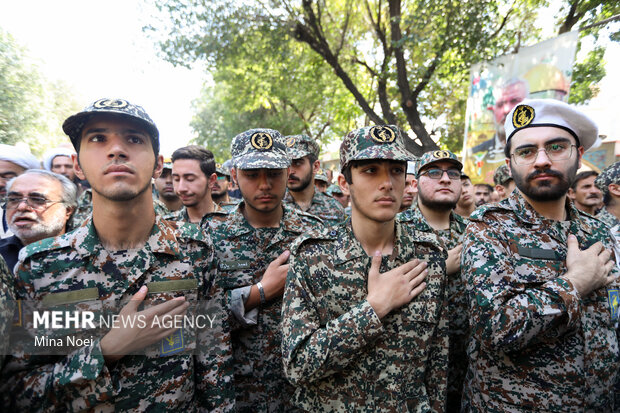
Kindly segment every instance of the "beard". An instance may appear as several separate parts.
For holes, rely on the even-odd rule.
[[[34,212],[26,214],[14,215],[8,225],[11,230],[22,242],[25,245],[45,238],[54,237],[60,234],[65,227],[66,221],[66,208],[57,208],[57,210],[52,216],[48,216],[45,222]],[[36,220],[29,228],[21,228],[14,225],[13,223],[16,218],[27,216]]]
[[[558,200],[566,194],[571,186],[576,174],[578,167],[578,157],[566,174],[550,169],[536,170],[525,177],[515,171],[511,162],[511,173],[517,188],[525,195],[531,199],[538,202],[554,201]],[[557,185],[548,181],[544,181],[535,186],[530,183],[536,177],[543,174],[556,177],[561,181]]]
[[[434,210],[440,211],[441,212],[445,212],[453,210],[456,206],[458,201],[458,197],[453,200],[443,200],[439,201],[433,200],[427,197],[423,191],[418,191],[418,201],[428,208]]]
[[[298,178],[298,177],[294,175],[290,175],[288,179],[298,179],[299,183],[295,186],[291,185],[287,188],[291,191],[294,192],[300,192],[305,190],[311,183],[313,181],[312,172],[309,172],[307,175],[302,178]]]

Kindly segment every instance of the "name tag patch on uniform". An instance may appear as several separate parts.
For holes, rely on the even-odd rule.
[[[231,261],[221,261],[219,265],[220,269],[225,271],[232,270],[249,269],[251,265],[251,264],[250,260],[235,260]]]
[[[170,336],[164,337],[160,343],[160,357],[171,355],[179,352],[183,351],[185,347],[183,329],[179,328],[173,333]]]
[[[555,251],[550,249],[534,248],[529,248],[518,246],[518,254],[524,257],[535,259],[556,260],[562,260]]]
[[[618,320],[620,312],[620,289],[608,289],[608,299],[610,310],[612,320]]]

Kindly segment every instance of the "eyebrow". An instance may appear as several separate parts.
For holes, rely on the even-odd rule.
[[[564,142],[566,142],[571,143],[570,139],[563,137],[556,137],[558,138],[553,138],[549,140],[544,143],[545,146],[549,144]],[[537,145],[531,144],[524,144],[514,148],[517,149],[524,148],[537,147]]]
[[[36,196],[46,198],[46,195],[41,193],[35,192],[31,192],[26,196]],[[22,193],[14,191],[10,191],[8,194],[8,196],[24,196]]]

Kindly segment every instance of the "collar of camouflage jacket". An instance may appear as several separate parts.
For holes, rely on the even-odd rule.
[[[232,238],[239,237],[252,232],[256,230],[249,223],[243,215],[242,210],[245,206],[245,201],[241,200],[236,207],[229,212],[229,217],[226,221],[226,233]],[[283,211],[283,215],[280,224],[280,229],[274,238],[278,237],[283,231],[291,233],[300,234],[307,225],[307,224],[302,221],[298,213],[294,208],[282,203]]]
[[[348,220],[341,224],[330,232],[330,235],[334,234],[337,238],[339,242],[339,252],[334,260],[335,265],[340,265],[352,260],[367,259],[369,256],[355,236],[352,229],[351,220]],[[403,238],[403,233],[401,225],[398,221],[395,221],[396,238],[391,256],[394,257],[398,257],[400,249],[400,247],[404,241]],[[423,234],[415,231],[423,237],[425,237]]]
[[[175,230],[171,225],[161,217],[157,215],[150,235],[145,244],[144,248],[153,253],[159,253],[180,256],[178,241],[175,234]],[[92,221],[92,217],[89,217],[79,228],[74,231],[74,236],[69,239],[72,247],[79,254],[84,257],[99,254],[103,247]]]
[[[508,199],[500,202],[500,205],[506,203],[520,221],[534,226],[549,227],[555,222],[548,219],[539,214],[523,197],[520,191],[515,190]],[[570,199],[567,196],[566,201],[567,219],[579,225],[571,226],[571,233],[574,229],[579,228],[588,234],[592,234],[593,230],[587,221],[583,219],[581,215]]]

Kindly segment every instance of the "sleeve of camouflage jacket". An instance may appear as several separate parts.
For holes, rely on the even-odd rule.
[[[302,254],[291,257],[292,263],[288,273],[282,308],[282,343],[284,370],[289,381],[295,385],[310,383],[340,371],[347,367],[358,355],[360,350],[384,332],[381,321],[369,303],[365,300],[353,306],[350,311],[322,325],[319,315],[320,301],[313,296],[306,282],[311,277]]]
[[[482,345],[499,348],[505,351],[516,351],[546,340],[546,334],[562,334],[578,322],[580,315],[580,300],[577,292],[570,281],[562,276],[540,283],[528,283],[520,282],[515,274],[515,266],[505,258],[513,255],[506,242],[501,239],[502,228],[478,221],[471,221],[467,229],[463,245],[462,266],[462,276],[466,286],[470,304],[470,326],[472,333]],[[526,269],[532,272],[536,269]]]

